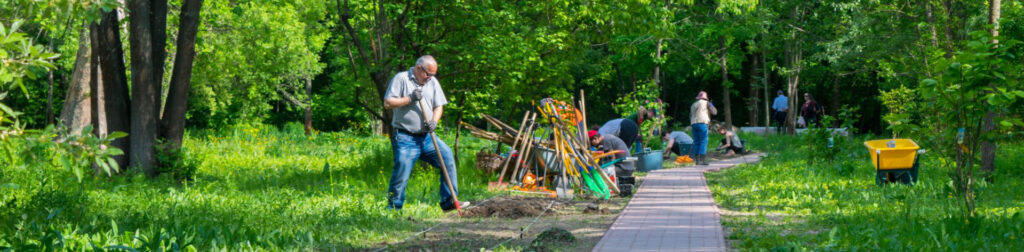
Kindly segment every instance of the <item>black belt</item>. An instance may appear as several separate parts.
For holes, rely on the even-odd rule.
[[[413,133],[408,131],[404,129],[399,128],[395,128],[396,130],[397,131],[406,134],[418,137],[426,136],[428,134],[426,133]]]

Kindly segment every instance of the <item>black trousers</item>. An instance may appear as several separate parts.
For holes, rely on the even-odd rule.
[[[745,148],[744,147],[740,147],[730,146],[726,148],[726,151],[731,150],[737,154],[743,154],[745,150]],[[727,140],[723,139],[720,142],[720,146],[725,144]]]
[[[620,131],[618,137],[626,143],[628,149],[632,149],[633,143],[638,140],[639,134],[639,127],[637,123],[629,119],[622,119],[620,126]]]

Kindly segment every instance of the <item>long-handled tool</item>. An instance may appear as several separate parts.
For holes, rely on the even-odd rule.
[[[497,182],[489,184],[489,188],[502,188],[507,187],[508,184],[503,182],[503,179],[508,166],[509,162],[512,159],[510,155],[503,163],[501,172],[499,174],[499,178]],[[523,119],[521,123],[520,127],[516,133],[515,142],[514,140],[513,144],[510,149],[515,149],[520,145],[520,140],[524,135],[524,129],[527,124],[527,120],[531,112],[527,111],[524,115]]]
[[[431,131],[429,134],[431,137],[438,159],[441,166],[442,173],[447,184],[448,184],[448,188],[453,200],[455,207],[458,212],[459,216],[462,216],[460,202],[457,197],[455,189],[449,175],[445,162],[438,144],[438,139],[435,133]],[[418,105],[419,105],[424,120],[429,120],[425,111],[426,107],[427,108],[423,100],[420,100]]]

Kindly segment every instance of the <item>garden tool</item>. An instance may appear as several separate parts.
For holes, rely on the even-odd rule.
[[[510,155],[503,163],[501,172],[499,174],[499,180],[496,182],[490,182],[488,186],[490,188],[488,189],[504,188],[508,186],[508,183],[502,182],[507,168],[509,164],[509,161],[512,159]],[[523,131],[527,123],[527,119],[531,113],[528,110],[524,115],[524,116],[519,129],[516,133],[516,137],[511,149],[516,149],[519,145],[523,136]]]
[[[451,180],[445,163],[438,144],[438,139],[434,132],[429,132],[432,142],[434,146],[437,157],[441,166],[442,173],[446,182],[448,186],[449,192],[452,196],[454,204],[459,216],[462,216],[460,201],[458,200],[456,192]],[[421,111],[421,115],[423,116],[424,120],[429,120],[425,111],[426,106],[423,100],[420,100],[418,105]]]

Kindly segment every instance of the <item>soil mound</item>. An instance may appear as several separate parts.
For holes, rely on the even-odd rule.
[[[576,239],[572,234],[572,233],[564,229],[553,227],[538,235],[536,239],[532,241],[528,250],[531,251],[551,251],[551,248],[556,248],[575,243]]]
[[[529,197],[512,196],[504,197],[492,198],[464,211],[463,216],[468,217],[491,217],[515,219],[526,217],[533,217],[541,214],[552,200],[549,198],[539,198]],[[556,201],[551,207],[546,214],[551,215],[557,213],[555,209],[568,204],[561,201]]]
[[[584,214],[594,214],[598,215],[611,214],[613,213],[613,211],[607,208],[601,208],[599,204],[597,203],[591,203],[586,206],[582,212]]]

